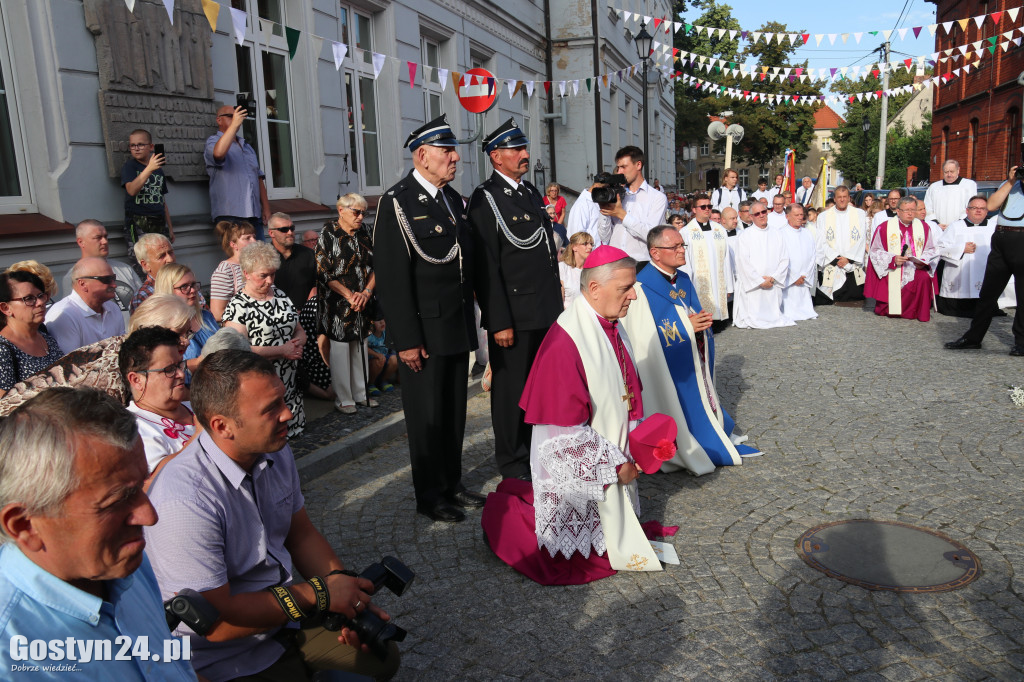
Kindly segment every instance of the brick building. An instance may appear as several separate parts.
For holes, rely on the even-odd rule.
[[[1022,90],[1017,80],[1024,70],[1024,47],[1011,44],[1005,53],[1000,46],[1008,41],[1003,34],[1022,25],[1024,11],[1012,19],[1003,10],[1021,6],[1017,0],[928,0],[936,5],[936,23],[954,22],[949,32],[936,31],[936,52],[983,41],[982,56],[976,69],[939,87],[935,92],[932,127],[932,160],[930,178],[933,182],[941,179],[941,162],[951,158],[961,162],[961,175],[978,180],[1004,180],[1010,166],[1021,161],[1021,114]],[[935,73],[947,73],[977,58],[961,59],[939,64]],[[980,29],[972,17],[987,15]],[[972,18],[961,28],[958,20]],[[994,55],[987,49],[995,41]]]

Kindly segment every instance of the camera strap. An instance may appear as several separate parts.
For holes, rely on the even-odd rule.
[[[520,239],[513,234],[508,227],[494,200],[493,196],[486,190],[482,190],[495,216],[497,224],[505,238],[515,247],[521,250],[529,250],[533,248],[543,241],[547,247],[550,255],[550,246],[546,238],[546,232],[542,221],[541,226],[530,236],[524,239]]]

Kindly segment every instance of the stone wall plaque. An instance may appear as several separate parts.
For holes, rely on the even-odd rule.
[[[121,166],[129,159],[128,138],[131,131],[140,128],[148,129],[155,143],[164,143],[166,152],[165,174],[177,181],[205,181],[207,177],[203,157],[205,140],[217,130],[211,59],[212,34],[200,0],[176,0],[173,26],[161,0],[136,0],[134,12],[129,12],[124,2],[108,0],[84,0],[86,27],[94,35],[100,84],[99,103],[110,177],[120,177]]]

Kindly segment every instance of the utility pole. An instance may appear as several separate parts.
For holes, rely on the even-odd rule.
[[[890,44],[887,40],[879,49],[882,55],[881,69],[882,73],[882,88],[883,92],[881,110],[878,166],[875,189],[882,189],[885,175],[887,131],[887,120],[888,98],[887,93],[889,82],[889,58]]]

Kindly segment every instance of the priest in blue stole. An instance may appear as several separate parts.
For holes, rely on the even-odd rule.
[[[677,456],[661,465],[663,472],[685,469],[696,475],[708,474],[718,466],[740,465],[743,457],[760,455],[756,449],[742,444],[745,437],[733,436],[735,424],[720,402],[714,383],[714,340],[710,329],[711,315],[703,310],[689,276],[677,269],[685,263],[685,249],[681,235],[671,226],[658,226],[648,233],[648,245],[652,260],[638,275],[636,286],[637,299],[622,322],[633,344],[635,358],[643,386],[642,399],[652,412],[660,412],[674,417],[679,428]]]

